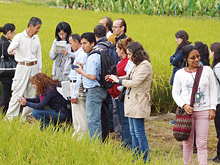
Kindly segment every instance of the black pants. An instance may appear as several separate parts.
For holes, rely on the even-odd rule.
[[[8,83],[2,82],[2,96],[0,106],[3,111],[1,112],[4,114],[6,114],[8,108],[11,95],[12,91],[11,92],[11,87],[12,83]]]
[[[216,108],[216,116],[214,120],[217,134],[218,141],[217,148],[217,156],[219,160],[220,158],[220,104],[218,104]]]
[[[102,133],[102,141],[104,142],[108,136],[109,132],[109,102],[111,98],[111,96],[108,92],[106,99],[103,101],[101,111],[101,117]]]

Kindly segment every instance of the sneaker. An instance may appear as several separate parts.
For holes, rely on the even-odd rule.
[[[216,163],[220,163],[220,159],[218,157],[214,157],[216,158],[210,159],[207,160],[212,161]]]
[[[175,121],[173,120],[169,122],[171,125],[175,125],[174,124]]]

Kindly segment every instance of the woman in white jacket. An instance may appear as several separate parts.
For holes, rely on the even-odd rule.
[[[208,66],[204,66],[201,76],[196,96],[195,102],[193,107],[190,106],[190,102],[193,85],[195,78],[196,73],[198,68],[200,64],[200,55],[197,48],[192,45],[186,45],[183,50],[183,55],[184,61],[187,65],[186,67],[181,69],[177,71],[174,78],[174,82],[172,92],[173,97],[175,101],[178,106],[183,108],[188,114],[192,114],[192,130],[188,139],[183,142],[183,148],[184,164],[192,164],[193,156],[194,129],[196,129],[196,139],[198,159],[199,164],[203,165],[207,164],[207,140],[209,125],[210,120],[214,119],[215,115],[215,111],[217,102],[217,94],[216,89],[215,78],[212,69]]]
[[[71,28],[69,24],[65,22],[61,22],[57,25],[55,33],[56,38],[54,41],[49,55],[51,60],[54,60],[52,71],[53,79],[58,79],[60,82],[63,81],[69,80],[69,76],[68,78],[71,68],[71,62],[72,64],[71,58],[74,58],[74,54],[71,52],[71,48],[69,42],[69,37],[71,34]],[[58,50],[59,41],[66,41],[66,44],[64,49]]]

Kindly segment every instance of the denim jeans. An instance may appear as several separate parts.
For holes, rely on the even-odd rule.
[[[128,117],[125,117],[124,114],[124,103],[119,101],[118,99],[115,99],[117,111],[119,119],[119,121],[122,127],[122,138],[121,143],[122,141],[124,145],[130,148],[132,147],[131,145],[132,143],[132,139],[129,127],[129,124]]]
[[[54,124],[56,124],[60,122],[63,122],[69,119],[70,118],[70,114],[65,113],[61,112],[58,112],[52,109],[44,109],[40,110],[38,109],[34,109],[32,112],[33,117],[37,120],[41,120],[40,130],[43,130],[43,127],[47,127],[49,125],[50,121]]]
[[[114,132],[114,128],[113,117],[113,105],[112,98],[110,98],[109,105],[109,128],[110,132]]]
[[[132,137],[132,148],[135,149],[135,153],[140,154],[144,154],[143,158],[146,163],[147,160],[149,156],[150,158],[149,151],[149,147],[148,142],[145,131],[144,118],[131,118],[129,117],[130,132]]]
[[[94,139],[95,139],[99,136],[100,139],[102,139],[102,134],[101,117],[101,109],[103,100],[107,97],[107,89],[105,89],[101,87],[94,87],[96,88],[92,88],[88,89],[86,96],[86,111],[88,126],[89,133],[90,135],[90,140],[94,135]]]
[[[216,111],[216,116],[214,120],[215,124],[215,126],[217,134],[218,141],[217,146],[217,158],[220,159],[220,104],[217,104]]]

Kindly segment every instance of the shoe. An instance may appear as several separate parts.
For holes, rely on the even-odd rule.
[[[175,125],[174,124],[175,121],[173,120],[169,122],[171,125]]]
[[[216,163],[220,163],[220,159],[218,157],[214,157],[216,158],[210,159],[207,160],[212,161]]]
[[[197,147],[193,146],[193,153],[197,153]]]

